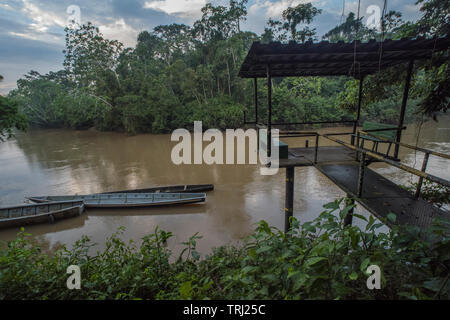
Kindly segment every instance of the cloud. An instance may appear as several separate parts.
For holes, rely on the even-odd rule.
[[[127,47],[133,47],[136,43],[137,36],[138,34],[138,30],[136,30],[127,24],[123,18],[117,20],[112,23],[104,25],[100,25],[99,28],[100,32],[107,38],[113,40],[118,40],[123,43]]]
[[[44,73],[62,68],[63,56],[61,52],[64,46],[64,28],[67,24],[68,15],[67,8],[71,5],[78,5],[81,10],[81,23],[91,22],[99,28],[106,38],[119,40],[127,46],[134,46],[137,34],[142,30],[152,30],[155,26],[163,24],[180,23],[191,24],[202,15],[201,9],[207,2],[216,5],[228,6],[230,0],[98,0],[94,2],[90,0],[0,0],[0,72],[5,78],[0,85],[0,92],[6,92],[7,88],[13,88],[15,80],[32,69]],[[322,14],[316,17],[312,26],[316,28],[319,37],[330,29],[338,24],[342,13],[342,0],[248,0],[248,16],[242,27],[258,34],[262,33],[268,18],[280,19],[283,9],[302,3],[313,2],[314,6],[323,10]],[[405,20],[416,20],[421,14],[413,0],[389,0],[387,9],[401,11]],[[361,16],[366,15],[365,11],[369,4],[383,6],[383,0],[361,0]],[[358,0],[346,0],[345,14],[356,11]]]
[[[51,12],[47,10],[42,10],[37,6],[28,0],[23,0],[23,5],[22,12],[27,16],[35,22],[30,24],[31,29],[35,30],[39,32],[46,32],[51,26],[55,26],[64,27],[66,24],[66,20],[58,15]]]
[[[37,40],[53,44],[59,44],[64,40],[63,28],[66,22],[64,19],[63,15],[65,11],[60,15],[48,10],[44,10],[28,0],[23,0],[21,1],[15,1],[8,4],[4,4],[0,7],[0,11],[2,11],[2,17],[0,20],[0,25],[1,29],[0,34],[5,34],[21,39]]]
[[[3,10],[8,10],[13,11],[14,9],[8,4],[0,4],[0,8],[5,9]]]
[[[208,2],[205,0],[153,0],[144,2],[144,8],[151,9],[164,12],[170,15],[174,15],[187,18],[197,18],[202,15],[201,8]]]
[[[5,94],[10,90],[16,87],[16,81],[31,70],[35,70],[42,73],[48,73],[50,70],[55,71],[61,68],[64,57],[62,53],[63,45],[50,44],[42,41],[32,40],[22,37],[17,38],[9,34],[4,34],[0,36],[0,63],[0,74],[4,76],[4,80],[0,84],[0,93]]]

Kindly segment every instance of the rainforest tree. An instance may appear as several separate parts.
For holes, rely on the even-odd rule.
[[[14,100],[0,95],[0,141],[3,141],[13,135],[13,129],[25,130],[28,126],[26,117],[21,113],[19,112],[18,103]],[[3,76],[0,74],[0,81],[3,81]]]
[[[316,30],[310,25],[321,12],[310,3],[288,8],[283,12],[280,21],[270,19],[262,36],[243,30],[241,26],[247,15],[246,0],[231,0],[228,6],[208,3],[202,9],[202,16],[191,26],[180,24],[161,25],[139,34],[135,48],[125,48],[119,41],[105,39],[97,27],[89,23],[77,29],[66,29],[65,69],[43,75],[32,71],[18,81],[18,88],[10,92],[9,97],[28,118],[31,125],[45,127],[96,128],[100,130],[124,131],[132,134],[142,132],[164,133],[180,127],[190,127],[194,120],[203,120],[204,127],[229,128],[241,126],[244,111],[252,115],[252,82],[238,77],[238,71],[253,41],[312,41],[317,39]],[[299,79],[273,79],[273,120],[290,122],[324,120],[336,120],[353,117],[357,99],[357,81],[344,77],[311,77]],[[380,30],[370,29],[351,11],[344,21],[323,35],[323,40],[339,41],[396,39],[421,36],[428,37],[448,35],[449,9],[447,1],[437,0],[419,0],[422,16],[417,22],[403,22],[401,13],[394,11],[384,12]],[[449,76],[448,53],[434,54],[432,61],[417,63],[407,113],[407,120],[412,118],[414,113],[431,115],[447,110],[449,101]],[[365,78],[363,118],[386,122],[395,121],[406,67],[399,65],[378,75]],[[258,87],[259,100],[263,102],[266,98],[265,84],[262,80]],[[262,121],[267,118],[263,107],[259,116]]]

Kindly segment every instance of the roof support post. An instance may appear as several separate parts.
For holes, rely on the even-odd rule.
[[[408,65],[407,73],[405,81],[403,96],[398,125],[398,128],[396,138],[396,142],[400,144],[401,138],[402,130],[405,114],[409,91],[412,72],[414,64],[414,60],[410,60],[409,64]],[[398,158],[399,148],[399,144],[395,144],[394,158]]]
[[[258,104],[257,87],[257,79],[255,76],[254,81],[254,98],[255,116],[255,124],[258,124]]]
[[[267,65],[266,69],[267,75],[267,91],[268,89],[267,97],[268,109],[267,130],[267,155],[269,159],[271,156],[271,149],[272,145],[271,132],[272,120],[271,122],[272,114],[272,84],[271,73],[271,69],[270,65]]]
[[[291,217],[293,217],[293,213],[294,193],[294,185],[295,171],[295,167],[287,167],[286,170],[286,179],[285,202],[285,225],[284,229],[285,233],[287,233],[291,227]]]
[[[355,143],[355,137],[356,131],[360,118],[361,104],[362,100],[362,96],[363,84],[364,77],[363,74],[360,78],[359,87],[358,101],[357,112],[356,118],[354,123],[353,124],[353,134],[351,137],[351,144],[354,145]]]

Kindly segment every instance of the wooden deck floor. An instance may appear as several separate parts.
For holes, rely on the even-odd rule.
[[[349,149],[342,146],[327,146],[323,147],[319,147],[317,155],[317,163],[323,164],[324,163],[333,163],[340,162],[355,161],[355,152]],[[288,159],[281,159],[279,164],[280,168],[290,167],[305,166],[310,166],[314,165],[314,156],[315,150],[314,146],[309,148],[289,148],[289,152]]]
[[[331,180],[344,191],[356,199],[364,207],[378,218],[386,218],[389,213],[394,213],[397,218],[396,223],[414,225],[424,228],[430,225],[435,217],[445,217],[450,219],[450,214],[442,210],[422,199],[415,199],[413,195],[399,186],[369,168],[365,169],[364,181],[361,198],[357,198],[357,188],[359,169],[359,164],[356,162],[345,164],[320,164],[315,167]]]
[[[366,167],[365,172],[362,196],[358,199],[357,194],[357,189],[359,170],[359,164],[355,159],[355,152],[342,146],[332,146],[330,147],[319,147],[318,152],[317,163],[314,165],[314,147],[308,148],[289,148],[289,159],[280,159],[280,167],[283,168],[301,166],[314,166],[340,188],[345,192],[355,199],[370,212],[379,218],[384,218],[391,212],[395,214],[397,218],[396,223],[414,225],[424,228],[430,225],[435,217],[444,217],[450,219],[450,214],[421,199],[415,199],[412,194],[402,188],[369,168]]]

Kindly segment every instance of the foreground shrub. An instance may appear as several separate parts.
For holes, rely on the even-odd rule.
[[[76,242],[72,249],[62,248],[51,255],[41,253],[39,248],[30,241],[28,233],[20,232],[16,240],[9,242],[0,252],[0,298],[7,299],[253,299],[450,299],[449,273],[450,259],[449,228],[446,221],[438,221],[432,229],[425,233],[414,227],[400,228],[395,227],[387,233],[376,231],[383,225],[370,216],[369,220],[355,213],[354,218],[366,220],[367,224],[364,230],[356,226],[344,226],[342,221],[352,206],[342,207],[345,202],[341,199],[324,206],[325,210],[314,221],[301,224],[294,219],[292,223],[292,229],[287,235],[261,221],[253,234],[239,246],[224,246],[214,249],[212,253],[202,259],[196,249],[196,242],[200,237],[196,234],[185,243],[185,249],[175,258],[165,244],[172,234],[158,229],[144,238],[139,248],[132,242],[126,243],[120,239],[121,228],[108,239],[104,250],[91,257],[87,252],[94,245],[86,236]],[[68,276],[66,272],[68,265],[78,265],[81,270],[81,290],[70,290],[65,286]],[[368,277],[367,267],[371,265],[378,265],[381,270],[381,289],[368,290],[366,282]],[[395,221],[395,216],[390,214],[389,219]]]

